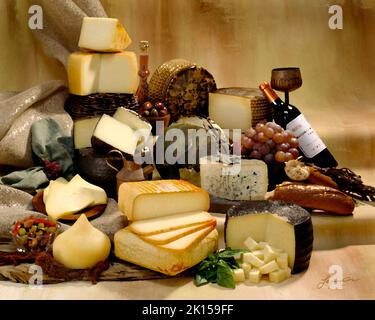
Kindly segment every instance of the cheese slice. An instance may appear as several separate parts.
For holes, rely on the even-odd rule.
[[[43,202],[46,203],[50,188],[51,180],[49,184],[43,191]],[[65,178],[61,177],[60,177],[53,181],[56,183],[67,184],[68,182]]]
[[[78,46],[81,48],[87,49],[99,52],[118,52],[127,48],[132,42],[127,32],[118,19],[113,18],[93,17],[84,17],[83,19]]]
[[[268,171],[267,166],[263,161],[252,159],[243,159],[237,164],[227,164],[220,162],[214,161],[212,157],[208,157],[200,159],[200,169],[201,187],[207,191],[213,196],[230,200],[264,200],[268,187]]]
[[[74,52],[69,57],[67,70],[68,76],[69,89],[70,93],[77,95],[88,95],[97,92],[99,81],[99,75],[101,59],[100,54],[89,53],[81,52]]]
[[[116,93],[133,94],[136,92],[138,84],[138,68],[136,54],[133,52],[124,51],[119,53],[107,54],[80,52],[76,52],[71,54],[68,61],[68,80],[70,93],[83,96],[95,93]]]
[[[211,225],[211,226],[204,228],[193,233],[191,233],[187,235],[169,243],[161,245],[157,245],[161,248],[177,252],[185,251],[194,246],[211,232],[215,227],[216,226]]]
[[[101,117],[94,117],[94,118],[75,120],[73,125],[74,145],[75,149],[79,149],[88,148],[92,146],[91,143],[91,139],[95,128],[100,118]]]
[[[130,221],[134,221],[159,217],[186,212],[201,211],[207,211],[209,208],[209,196],[206,191],[188,182],[181,180],[156,180],[152,181],[128,182],[121,184],[118,193],[118,201],[120,210],[127,216]]]
[[[138,144],[143,142],[147,140],[151,133],[152,127],[150,123],[140,117],[140,115],[133,111],[122,107],[119,107],[113,116],[113,118],[127,125],[132,128],[135,132],[134,134],[137,135],[138,139]]]
[[[206,223],[212,223],[214,218],[207,212],[197,211],[198,212],[183,213],[151,219],[141,220],[130,223],[129,229],[136,234],[145,236],[158,234],[175,230],[192,226],[200,225]]]
[[[92,205],[106,204],[108,199],[105,190],[100,187],[90,183],[85,180],[78,174],[76,174],[69,182],[69,186],[73,188],[82,188],[89,189],[91,192],[93,199]]]
[[[138,140],[134,134],[134,130],[127,125],[105,114],[100,118],[97,124],[94,131],[92,140],[93,146],[97,151],[105,153],[113,149],[117,149],[121,151],[130,155],[134,155],[137,146]]]
[[[215,219],[211,220],[211,221],[196,225],[182,228],[157,234],[146,236],[140,236],[141,238],[147,242],[154,244],[160,245],[169,243],[187,235],[191,234],[202,229],[206,228],[210,226],[216,226],[216,221]]]
[[[108,92],[117,93],[135,94],[138,86],[138,68],[136,54],[132,52],[125,51],[125,52],[110,54],[102,54],[101,59],[99,83],[99,88],[98,92],[104,93]]]
[[[50,182],[48,196],[45,203],[46,209],[48,216],[55,220],[56,220],[64,216],[72,214],[80,211],[83,209],[92,205],[94,201],[92,194],[92,191],[86,188],[80,188],[69,186],[69,184],[65,184],[53,181]]]
[[[164,274],[173,276],[195,265],[217,250],[218,240],[218,233],[216,229],[212,230],[206,237],[197,244],[186,250],[180,251],[172,251],[161,248],[145,241],[131,231],[129,227],[117,232],[114,237],[114,251],[116,256],[121,259]]]

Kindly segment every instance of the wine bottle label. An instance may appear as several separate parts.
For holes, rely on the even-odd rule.
[[[318,154],[326,148],[326,146],[315,131],[307,121],[303,115],[301,114],[293,120],[287,124],[286,129],[292,133],[299,141],[299,147],[303,154],[308,158],[312,158]]]

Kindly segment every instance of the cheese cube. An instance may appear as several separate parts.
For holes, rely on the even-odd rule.
[[[259,270],[260,269],[253,269],[249,272],[248,277],[249,281],[253,283],[259,283],[261,279],[262,276]]]
[[[276,261],[279,266],[279,268],[284,269],[288,268],[288,254],[286,253],[280,253],[276,259]]]
[[[290,277],[290,270],[289,268],[287,269],[280,269],[276,271],[269,273],[269,279],[271,282],[278,283],[283,281]]]
[[[88,95],[97,92],[98,85],[99,81],[99,75],[100,65],[101,59],[100,54],[86,53],[82,52],[74,52],[69,57],[67,70],[69,86],[70,93],[77,95]]]
[[[245,276],[247,277],[249,272],[252,270],[251,264],[246,263],[242,263],[241,266],[241,267],[244,271],[245,272]]]
[[[91,143],[91,138],[93,134],[95,128],[100,118],[101,117],[96,117],[94,118],[75,120],[73,125],[74,145],[75,149],[79,149],[88,148],[92,146]]]
[[[219,162],[211,157],[208,157],[200,159],[200,169],[201,187],[209,192],[212,196],[230,200],[263,200],[267,191],[268,185],[268,175],[267,166],[263,161],[251,159],[252,160],[242,159],[239,164],[228,164]]]
[[[243,269],[242,270],[241,268],[232,270],[233,272],[233,277],[235,282],[244,282],[245,280],[245,273]]]
[[[135,94],[138,84],[138,68],[136,54],[133,52],[120,52],[122,53],[106,54],[101,54],[100,75],[98,85],[98,92],[105,93],[120,93]]]
[[[258,244],[255,240],[250,237],[249,237],[245,240],[244,244],[246,248],[247,247],[250,251],[254,251],[258,248]]]
[[[252,253],[250,252],[248,252],[243,254],[243,261],[246,263],[248,263],[258,268],[262,266],[263,266],[264,262],[258,258]]]
[[[275,260],[272,260],[272,261],[266,264],[265,264],[259,268],[261,274],[268,274],[274,271],[279,270],[279,267]]]
[[[267,263],[271,261],[276,259],[278,255],[271,247],[271,246],[267,244],[267,245],[264,246],[264,251],[263,249],[264,255],[264,262]]]
[[[81,48],[87,49],[99,52],[119,52],[127,48],[132,42],[128,34],[125,29],[121,24],[118,19],[112,18],[84,17],[81,30],[78,46]]]
[[[261,260],[264,260],[264,254],[263,250],[257,250],[252,252],[255,256]]]

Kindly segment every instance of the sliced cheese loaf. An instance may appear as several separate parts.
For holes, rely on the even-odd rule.
[[[115,255],[121,259],[162,273],[168,275],[175,275],[195,265],[207,257],[211,253],[217,250],[218,237],[218,233],[216,229],[212,231],[202,240],[196,245],[186,250],[176,252],[164,249],[149,243],[143,240],[138,236],[131,232],[128,227],[117,232],[114,237],[114,245]]]
[[[156,180],[152,181],[128,182],[121,184],[118,193],[118,201],[120,210],[124,213],[130,221],[134,221],[171,215],[185,212],[202,211],[208,211],[210,203],[209,194],[204,190],[188,182],[181,180]]]

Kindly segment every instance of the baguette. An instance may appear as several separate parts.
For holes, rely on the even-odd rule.
[[[355,204],[352,198],[338,190],[330,187],[318,185],[312,185],[303,183],[287,182],[276,187],[270,199],[275,200],[282,200],[296,204],[306,208],[322,210],[325,211],[342,215],[350,215],[354,210]]]

